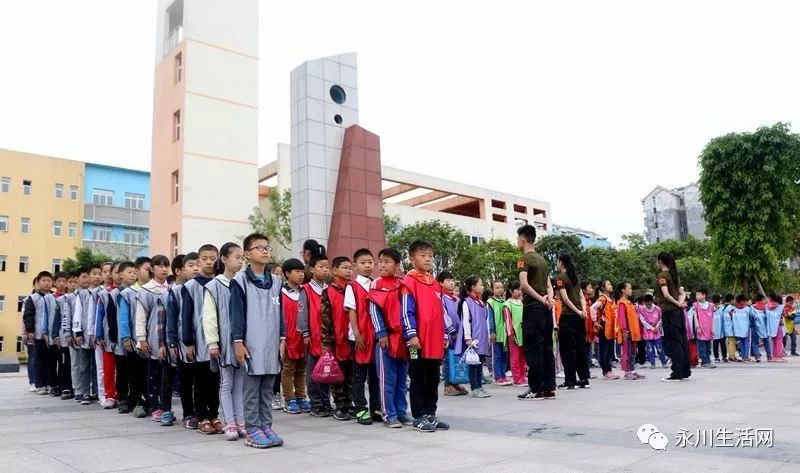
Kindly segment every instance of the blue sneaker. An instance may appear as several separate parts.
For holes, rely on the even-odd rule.
[[[270,442],[266,434],[259,428],[251,428],[247,430],[247,434],[245,438],[245,445],[254,448],[263,449],[271,447]]]
[[[286,402],[283,409],[285,413],[294,414],[299,414],[301,413],[301,409],[298,404],[299,403],[295,400],[293,399]]]
[[[310,403],[307,399],[303,399],[298,402],[298,404],[301,411],[301,412],[306,413],[310,413],[311,411],[311,407]]]
[[[160,422],[161,427],[162,426],[170,426],[174,425],[175,421],[175,416],[173,412],[171,411],[166,411],[162,414]]]
[[[269,442],[268,448],[274,447],[278,447],[282,446],[284,442],[282,438],[275,432],[271,429],[265,429],[264,432]]]

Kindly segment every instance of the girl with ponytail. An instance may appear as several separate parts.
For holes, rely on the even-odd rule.
[[[686,320],[683,310],[686,306],[686,294],[680,290],[680,281],[675,262],[675,256],[668,252],[660,252],[657,257],[657,265],[661,272],[658,277],[659,292],[657,293],[662,315],[664,335],[663,339],[665,351],[672,361],[672,374],[668,377],[662,379],[666,382],[678,381],[691,376],[688,341],[686,330]]]
[[[565,382],[558,387],[571,390],[577,387],[588,388],[590,375],[586,350],[586,331],[585,320],[587,316],[585,305],[585,300],[582,294],[577,274],[577,269],[570,254],[564,253],[559,256],[557,266],[560,273],[556,280],[556,286],[563,304],[562,312],[558,322],[558,339],[559,351],[565,374]]]

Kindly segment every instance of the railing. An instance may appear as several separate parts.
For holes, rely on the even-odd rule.
[[[164,50],[163,54],[165,58],[182,40],[183,38],[183,29],[182,25],[179,25],[167,34],[164,43]]]
[[[149,212],[145,210],[140,210],[121,207],[96,205],[92,203],[86,203],[84,206],[84,219],[101,224],[112,224],[140,227],[147,228],[149,225]]]

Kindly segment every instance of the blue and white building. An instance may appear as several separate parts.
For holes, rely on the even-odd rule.
[[[582,246],[585,248],[599,247],[600,248],[611,248],[612,246],[611,242],[605,237],[594,232],[587,230],[578,228],[559,225],[555,224],[552,229],[551,235],[559,236],[560,235],[566,235],[577,236],[581,241]]]
[[[139,256],[147,256],[149,249],[150,172],[90,163],[86,163],[84,182],[83,246],[100,253],[116,258],[132,260]]]

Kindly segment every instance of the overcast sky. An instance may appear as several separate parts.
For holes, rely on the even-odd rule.
[[[732,131],[744,131],[782,120],[800,124],[800,53],[800,2],[786,1],[457,1],[406,0],[394,1],[262,1],[260,15],[260,163],[275,160],[276,142],[289,142],[289,70],[306,60],[355,50],[359,56],[360,125],[381,135],[383,163],[552,202],[553,222],[597,231],[617,242],[623,233],[644,231],[641,199],[657,184],[675,188],[697,179],[697,157],[708,139]],[[0,4],[0,147],[94,162],[145,169],[150,167],[156,1],[4,0]]]

